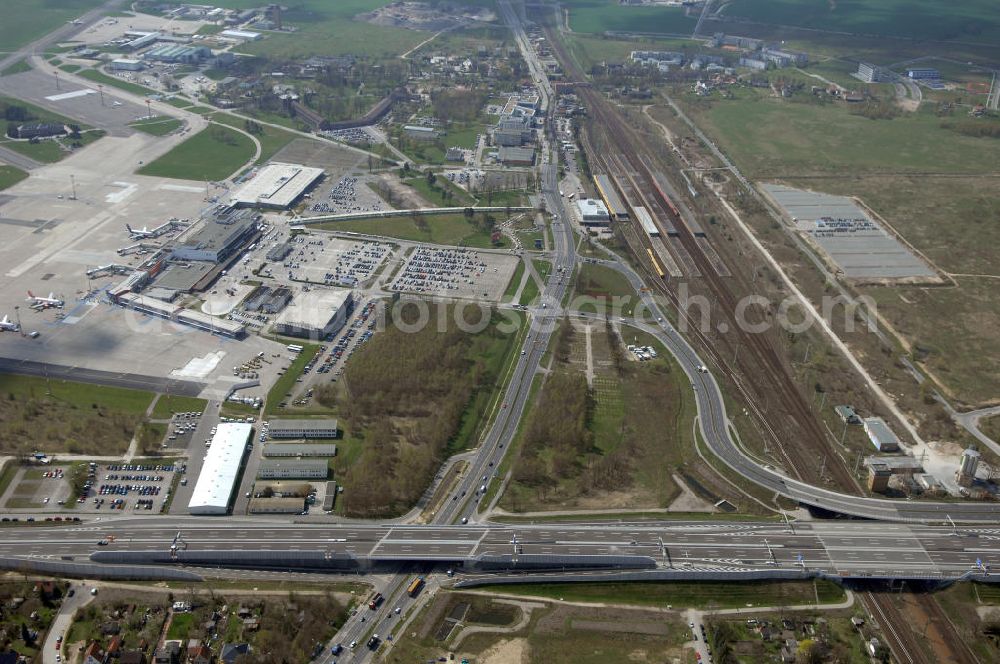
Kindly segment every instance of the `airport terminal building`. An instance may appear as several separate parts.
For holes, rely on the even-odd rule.
[[[219,263],[224,261],[240,250],[257,232],[257,214],[250,210],[237,210],[226,208],[196,224],[177,242],[172,251],[171,258],[175,260],[205,261]]]
[[[220,423],[213,438],[188,506],[191,515],[224,515],[228,513],[240,476],[243,463],[253,431],[252,425],[241,423]]]

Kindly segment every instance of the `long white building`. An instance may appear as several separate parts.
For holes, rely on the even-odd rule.
[[[239,483],[240,471],[252,433],[252,425],[240,423],[220,423],[207,454],[188,506],[191,515],[224,515],[228,513],[233,494]]]

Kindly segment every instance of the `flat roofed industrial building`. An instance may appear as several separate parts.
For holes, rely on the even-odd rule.
[[[584,225],[607,225],[610,221],[610,214],[607,208],[601,200],[584,198],[577,201],[577,207]]]
[[[285,420],[271,420],[269,427],[269,435],[273,438],[295,439],[302,438],[316,438],[321,439],[338,438],[338,419],[287,419]]]
[[[601,173],[594,178],[598,192],[604,202],[612,220],[617,221],[625,221],[629,219],[628,210],[620,198],[610,177]]]
[[[234,254],[253,237],[257,230],[257,214],[250,210],[237,210],[230,208],[223,208],[193,225],[179,240],[172,250],[171,258],[175,260],[222,262]]]
[[[336,332],[343,326],[354,305],[352,292],[347,289],[331,289],[300,294],[296,299],[279,314],[274,323],[274,329],[278,334],[318,340]]]
[[[265,459],[260,462],[258,470],[258,477],[262,479],[326,479],[328,474],[328,465],[326,460],[318,459],[301,460],[297,459]]]
[[[336,444],[320,443],[307,443],[303,444],[289,443],[268,443],[264,445],[262,455],[265,457],[283,457],[287,458],[310,457],[332,457],[336,456],[337,448]]]
[[[871,417],[863,419],[863,425],[865,430],[874,446],[880,451],[899,451],[899,439],[882,418],[878,417]]]
[[[228,513],[230,503],[239,480],[240,471],[252,433],[252,425],[241,423],[220,423],[209,448],[197,482],[188,505],[189,512],[193,515],[224,515]]]
[[[233,195],[231,202],[236,207],[253,207],[284,210],[289,208],[313,186],[324,174],[323,169],[287,163],[275,162],[262,168]]]

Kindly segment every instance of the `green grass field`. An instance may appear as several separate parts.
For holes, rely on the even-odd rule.
[[[585,264],[580,267],[576,283],[575,297],[596,298],[596,302],[581,302],[581,310],[593,313],[603,313],[607,310],[616,315],[631,316],[638,298],[636,293],[627,280],[622,274],[606,266],[590,264]],[[615,306],[619,301],[622,305],[614,311]]]
[[[255,152],[254,144],[249,137],[224,126],[212,125],[187,139],[159,158],[140,169],[139,174],[181,179],[218,181],[226,179],[252,159]]]
[[[115,87],[136,94],[144,96],[155,92],[154,90],[128,81],[118,77],[105,74],[95,69],[86,69],[77,73],[80,77],[85,78],[99,84]]]
[[[490,235],[476,227],[461,213],[451,215],[428,215],[417,217],[408,217],[404,216],[351,221],[331,222],[317,225],[318,228],[346,232],[366,233],[406,240],[467,247],[482,248],[492,247]]]
[[[507,287],[503,296],[502,301],[507,302],[511,301],[517,290],[522,280],[525,269],[524,261],[519,261],[512,277]]]
[[[183,126],[183,122],[174,118],[170,118],[161,116],[154,117],[141,120],[130,123],[129,126],[148,134],[156,136],[164,136],[173,132]]]
[[[722,15],[776,25],[786,25],[828,31],[910,38],[922,40],[996,42],[1000,37],[1000,15],[993,0],[964,0],[958,3],[943,4],[934,0],[839,0],[832,2],[825,0],[731,0]]]
[[[286,400],[287,393],[292,392],[297,378],[301,376],[305,365],[315,356],[319,349],[319,344],[310,344],[297,342],[305,348],[291,363],[289,369],[280,376],[269,391],[266,400],[264,408],[264,417],[270,416],[281,411],[280,404]]]
[[[268,33],[267,38],[240,46],[240,52],[289,59],[314,55],[335,55],[348,53],[358,55],[389,56],[399,55],[426,39],[431,33],[375,25],[353,19],[357,14],[369,11],[387,4],[387,0],[340,0],[333,2],[326,0],[299,0],[282,13],[283,23],[300,28],[297,32],[289,34]],[[243,8],[260,6],[255,0],[221,0],[217,5],[222,7]]]
[[[205,399],[190,397],[170,395],[165,394],[159,398],[151,414],[151,419],[167,419],[171,417],[173,413],[180,412],[203,412],[207,404]]]
[[[765,96],[757,91],[740,89],[734,100],[714,100],[706,106],[693,101],[692,115],[747,174],[756,178],[820,174],[907,173],[977,173],[998,171],[995,139],[967,136],[941,126],[942,122],[930,108],[885,120],[873,120],[850,112],[844,105],[833,103],[821,104],[806,100],[786,100]]]
[[[622,6],[615,0],[568,0],[560,6],[569,9],[570,28],[575,32],[586,33],[600,33],[611,31],[642,33],[669,34],[677,33],[690,34],[697,20],[686,17],[681,8],[669,7],[640,7]]]
[[[269,126],[260,125],[260,133],[254,134],[261,144],[261,153],[256,164],[263,164],[275,154],[293,140],[301,137],[289,132]],[[222,113],[216,113],[211,116],[212,121],[240,129],[246,130],[246,119]]]
[[[60,27],[68,21],[78,18],[83,13],[100,5],[101,0],[14,0],[3,0],[4,17],[0,24],[0,42],[5,50],[12,50],[24,45]]]
[[[790,606],[798,604],[814,604],[818,595],[820,603],[834,603],[844,599],[843,589],[829,581],[792,582],[702,583],[656,583],[540,584],[485,586],[480,588],[497,592],[574,601],[663,607],[669,604],[676,607],[729,608],[752,606]]]
[[[0,165],[0,191],[10,187],[28,177],[28,173],[12,166],[4,165]]]
[[[25,58],[12,64],[0,72],[0,76],[8,76],[32,70],[31,66]]]

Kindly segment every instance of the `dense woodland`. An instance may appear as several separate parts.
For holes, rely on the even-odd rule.
[[[347,366],[341,392],[327,390],[318,395],[321,403],[335,405],[349,435],[363,439],[361,455],[345,476],[344,510],[349,516],[364,517],[385,516],[402,513],[416,502],[448,453],[465,445],[484,401],[496,383],[501,360],[515,335],[501,333],[492,325],[477,335],[459,331],[447,307],[445,331],[438,331],[439,307],[430,307],[430,323],[417,332],[404,331],[392,324],[362,347]],[[413,324],[416,312],[406,306],[403,321]]]

